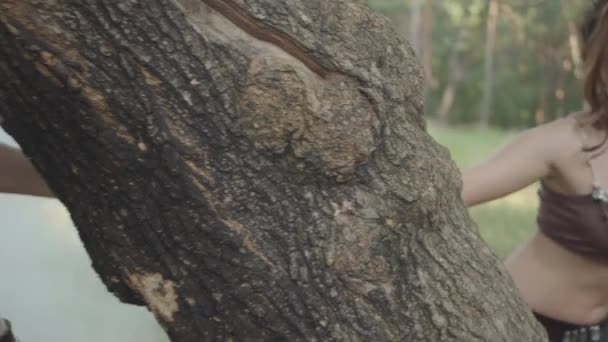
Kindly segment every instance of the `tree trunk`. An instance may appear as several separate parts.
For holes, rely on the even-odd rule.
[[[143,1],[1,0],[0,5],[0,111],[5,114],[5,129],[14,136],[69,210],[95,268],[108,289],[125,302],[147,305],[174,341],[543,341],[542,333],[500,263],[481,240],[460,199],[459,174],[445,149],[437,145],[425,131],[422,116],[421,71],[410,49],[403,45],[385,20],[364,7],[340,0],[155,0]]]
[[[480,125],[485,126],[489,126],[493,100],[494,74],[494,51],[496,36],[496,27],[499,10],[498,0],[490,0],[489,3],[485,48],[484,79],[483,91],[480,116]]]

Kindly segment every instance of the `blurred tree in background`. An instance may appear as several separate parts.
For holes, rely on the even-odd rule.
[[[368,5],[392,19],[399,32],[410,41],[425,68],[426,80],[426,113],[438,121],[453,124],[487,124],[507,128],[522,128],[545,122],[582,108],[582,73],[580,62],[577,25],[589,1],[582,0],[370,0]]]

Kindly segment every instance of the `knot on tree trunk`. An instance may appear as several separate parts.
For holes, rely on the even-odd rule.
[[[346,77],[335,76],[330,79],[322,79],[292,60],[287,61],[267,56],[251,63],[246,90],[240,100],[241,110],[240,126],[250,139],[255,142],[256,147],[268,150],[276,154],[285,154],[292,170],[314,173],[320,171],[326,176],[335,177],[338,181],[348,180],[358,166],[366,163],[377,146],[376,136],[380,134],[379,130],[380,124],[378,116],[369,100],[358,88],[358,83]]]

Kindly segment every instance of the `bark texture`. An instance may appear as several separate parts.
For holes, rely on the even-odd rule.
[[[148,305],[174,341],[543,341],[542,334],[495,256],[481,240],[459,197],[459,174],[445,149],[437,145],[424,130],[421,70],[410,48],[399,40],[388,21],[363,6],[340,0],[123,0],[0,0],[0,110],[5,116],[5,128],[16,138],[69,210],[96,269],[107,288],[125,302]]]

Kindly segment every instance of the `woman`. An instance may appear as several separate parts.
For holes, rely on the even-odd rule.
[[[608,0],[593,1],[593,7],[581,28],[583,44],[583,57],[586,69],[585,96],[589,109],[524,132],[494,156],[480,165],[463,172],[463,199],[468,206],[496,199],[540,180],[540,203],[538,218],[539,229],[533,237],[507,259],[506,266],[524,298],[548,332],[550,341],[608,341],[608,191],[608,116]]]

